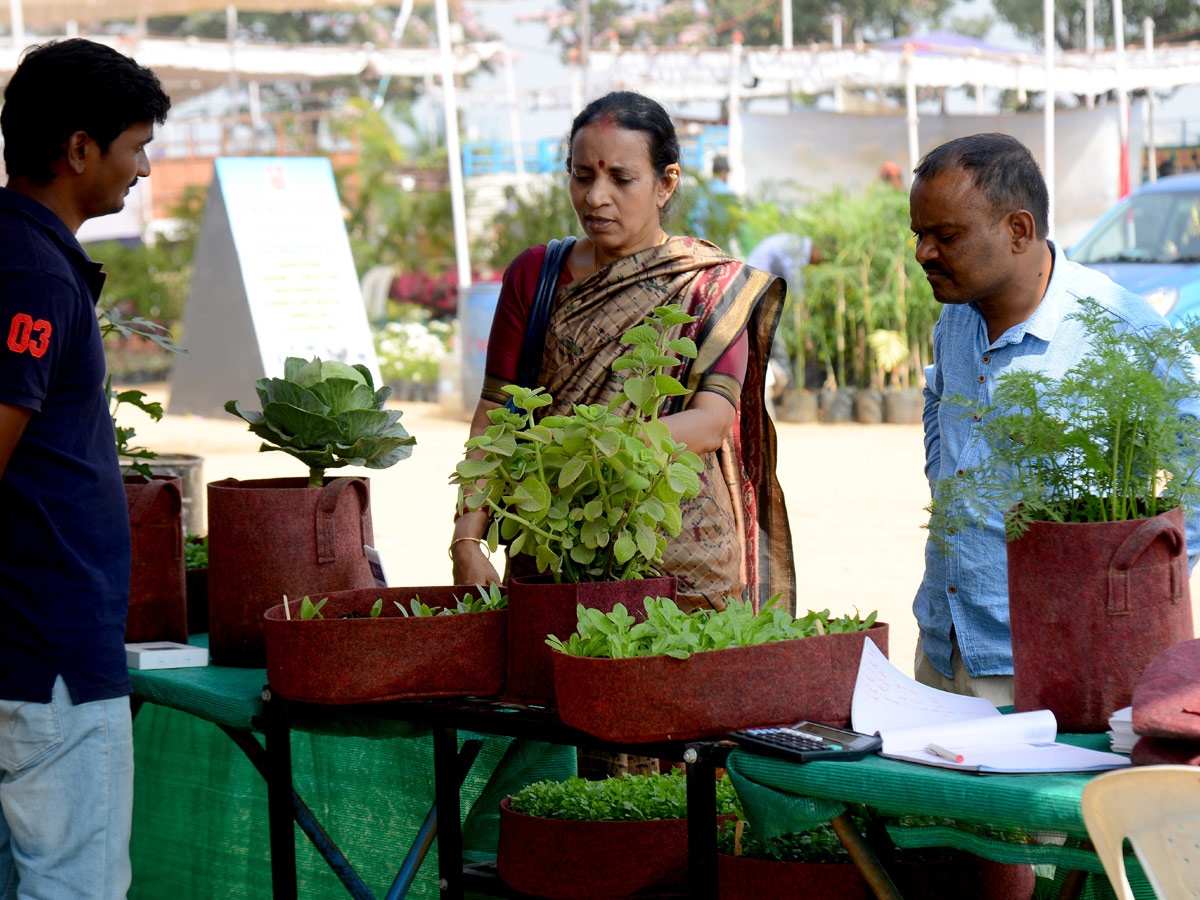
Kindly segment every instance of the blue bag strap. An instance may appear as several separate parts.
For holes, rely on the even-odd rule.
[[[560,239],[552,239],[547,246],[547,250],[541,269],[525,331],[517,369],[517,377],[514,383],[524,387],[535,387],[540,370],[544,351],[545,339],[552,304],[564,261],[577,240],[573,235]],[[518,411],[511,397],[505,405],[512,412]]]

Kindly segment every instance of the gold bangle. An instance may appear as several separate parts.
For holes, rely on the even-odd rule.
[[[464,536],[453,539],[448,548],[448,556],[453,560],[453,549],[456,544],[466,541],[478,542],[485,552],[487,557],[490,559],[491,551],[487,541],[481,538]]]

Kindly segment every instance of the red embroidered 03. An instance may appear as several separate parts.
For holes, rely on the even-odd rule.
[[[34,320],[29,314],[20,313],[13,316],[7,340],[7,347],[15,353],[29,352],[32,357],[41,358],[48,349],[52,328],[51,324],[45,319]]]

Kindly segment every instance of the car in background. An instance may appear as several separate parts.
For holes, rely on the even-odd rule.
[[[1174,324],[1200,314],[1200,172],[1163,177],[1145,184],[1103,216],[1067,254],[1072,260],[1100,271],[1125,288],[1146,298],[1157,311]]]

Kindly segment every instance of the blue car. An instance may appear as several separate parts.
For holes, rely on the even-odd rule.
[[[1200,172],[1164,177],[1144,185],[1108,212],[1067,254],[1070,259],[1100,271],[1125,288],[1146,298],[1157,311],[1174,324],[1200,313]]]

